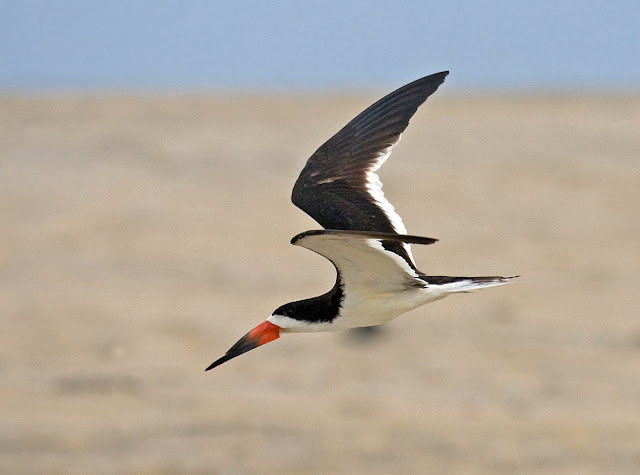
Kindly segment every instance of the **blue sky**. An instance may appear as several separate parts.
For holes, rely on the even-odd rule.
[[[157,0],[105,1],[1,0],[0,8],[0,89],[25,91],[53,89],[74,90],[203,90],[296,91],[395,86],[424,75],[446,69],[452,70],[448,85],[457,90],[534,89],[640,89],[640,1],[484,1],[437,2],[413,0],[383,1],[181,1]]]

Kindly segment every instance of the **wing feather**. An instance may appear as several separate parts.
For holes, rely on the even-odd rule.
[[[412,82],[384,97],[358,115],[316,151],[308,160],[293,188],[292,197],[293,203],[312,217],[326,229],[353,230],[405,234],[406,229],[402,220],[382,191],[382,185],[376,172],[386,160],[417,109],[443,82],[448,73],[444,71]],[[385,249],[396,253],[415,271],[415,264],[411,255],[409,245],[406,241],[386,240],[382,243]]]
[[[433,244],[437,239],[423,237],[390,233],[375,233],[360,231],[322,230],[314,230],[302,233],[296,236],[291,240],[292,244],[310,249],[328,259],[334,264],[345,287],[366,287],[367,289],[388,292],[398,291],[408,287],[426,286],[426,282],[420,278],[421,274],[405,259],[396,253],[384,248],[382,242],[425,244]]]

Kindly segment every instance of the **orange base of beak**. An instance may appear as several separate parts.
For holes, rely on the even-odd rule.
[[[257,326],[252,330],[248,334],[248,338],[256,340],[257,344],[256,347],[272,341],[280,337],[280,327],[267,321],[266,321],[261,324]]]

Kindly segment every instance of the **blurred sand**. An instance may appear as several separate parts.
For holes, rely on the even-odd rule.
[[[421,108],[381,173],[387,195],[401,213],[410,233],[440,238],[439,244],[413,249],[421,270],[435,274],[523,274],[516,284],[449,298],[412,312],[387,325],[379,337],[365,344],[342,334],[289,335],[205,374],[204,368],[280,304],[325,292],[334,281],[332,266],[314,253],[288,245],[292,235],[318,226],[289,202],[290,190],[309,154],[379,95],[316,97],[76,97],[0,99],[0,336],[0,472],[5,473],[577,473],[640,473],[640,96],[453,97],[439,92]]]

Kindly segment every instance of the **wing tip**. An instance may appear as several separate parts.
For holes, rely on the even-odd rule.
[[[300,233],[293,237],[290,242],[293,245],[297,245],[297,242],[306,237],[310,235],[316,235],[321,234],[325,231],[323,230],[309,230]]]
[[[320,230],[309,230],[298,234],[291,239],[291,244],[296,245],[302,239],[309,236],[320,235],[341,235],[360,236],[364,238],[368,238],[392,241],[402,242],[410,244],[419,244],[426,245],[438,242],[438,239],[434,238],[410,235],[399,234],[370,231],[352,230],[341,230],[324,229]]]
[[[445,70],[440,72],[428,75],[413,82],[418,84],[419,82],[423,83],[427,82],[431,83],[433,82],[437,82],[436,88],[444,82],[446,77],[449,75],[450,71],[449,70]]]

